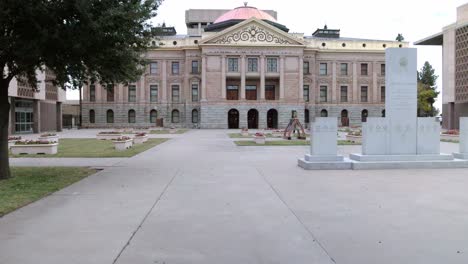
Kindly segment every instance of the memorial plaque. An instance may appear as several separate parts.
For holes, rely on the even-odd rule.
[[[434,117],[428,117],[424,118],[418,118],[417,121],[418,126],[417,135],[417,154],[423,155],[434,154],[440,154],[440,124],[436,121]]]
[[[384,155],[388,154],[388,140],[389,130],[388,119],[384,118],[374,118],[370,117],[362,126],[362,151],[363,155]]]
[[[468,153],[468,117],[461,117],[460,120],[460,136],[459,134],[460,153],[464,153],[464,154]]]
[[[328,156],[337,154],[337,117],[317,117],[311,126],[311,148],[310,155],[317,155]]]

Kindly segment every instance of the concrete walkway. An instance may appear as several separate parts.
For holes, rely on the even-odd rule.
[[[0,219],[0,263],[100,263],[150,263],[167,264],[198,263],[202,264],[235,263],[357,263],[468,263],[468,257],[468,191],[468,170],[446,170],[348,171],[305,171],[297,167],[297,158],[303,155],[308,147],[236,147],[223,130],[199,130],[189,132],[132,158],[127,159],[48,197],[14,212]],[[453,148],[454,144],[443,147]]]

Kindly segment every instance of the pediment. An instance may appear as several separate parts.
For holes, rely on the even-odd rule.
[[[305,44],[302,41],[275,27],[261,20],[255,18],[251,18],[230,28],[220,32],[203,40],[201,44],[210,45],[263,45],[261,46],[270,45],[274,46],[283,45],[288,45],[301,46]]]

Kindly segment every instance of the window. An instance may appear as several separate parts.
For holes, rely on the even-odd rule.
[[[199,117],[198,112],[199,111],[195,109],[193,110],[192,111],[192,123],[198,123]]]
[[[320,70],[319,74],[322,75],[326,75],[328,74],[327,67],[328,66],[327,63],[320,63],[319,67],[320,66],[319,72]]]
[[[310,122],[309,111],[308,109],[305,109],[304,116],[304,121],[305,123],[309,123]]]
[[[367,122],[368,112],[368,110],[364,109],[361,114],[361,121],[363,122]]]
[[[304,61],[303,64],[303,73],[305,74],[309,74],[310,72],[309,62],[308,61]]]
[[[90,85],[90,100],[91,102],[95,102],[96,98],[96,92],[95,85]]]
[[[179,62],[172,62],[172,74],[174,75],[178,75],[179,73]]]
[[[172,102],[174,103],[178,103],[180,98],[179,97],[179,85],[172,85]]]
[[[192,61],[192,73],[194,74],[198,74],[199,72],[199,62],[197,61]]]
[[[341,98],[341,102],[348,102],[348,87],[346,86],[341,86],[341,92],[340,94]]]
[[[113,102],[114,100],[114,87],[110,85],[108,85],[106,90],[107,96],[107,102]]]
[[[361,66],[361,75],[366,76],[368,75],[368,64],[366,63],[362,63]]]
[[[150,64],[150,74],[157,74],[158,70],[158,64],[157,62],[153,62],[151,63]]]
[[[199,98],[199,94],[198,93],[199,89],[198,88],[198,84],[192,84],[192,102],[198,102]]]
[[[136,102],[136,86],[134,85],[129,85],[128,88],[128,102]]]
[[[267,58],[267,72],[278,72],[277,58]]]
[[[361,102],[368,102],[368,87],[366,86],[361,86]]]
[[[348,64],[346,63],[341,63],[340,67],[340,71],[341,75],[347,76],[348,74]]]
[[[94,110],[90,110],[89,113],[89,122],[93,124],[95,123],[95,112]]]
[[[246,85],[246,99],[249,100],[257,100],[257,86],[255,85]]]
[[[237,72],[239,71],[238,58],[228,58],[228,71],[231,72]]]
[[[106,117],[107,123],[114,123],[114,112],[111,110],[107,110]]]
[[[265,85],[265,99],[268,100],[275,100],[275,85]]]
[[[256,58],[248,58],[248,72],[258,72],[258,59]]]
[[[304,85],[303,88],[303,98],[305,102],[309,102],[309,85]]]
[[[136,121],[136,114],[135,110],[132,109],[128,111],[128,123],[135,123]]]
[[[156,85],[150,85],[150,102],[157,102],[158,100],[158,86]]]
[[[179,111],[177,110],[173,110],[172,112],[171,119],[172,123],[179,123]]]
[[[385,76],[386,73],[385,68],[385,64],[381,64],[381,76]]]
[[[320,86],[320,102],[327,102],[327,86]]]
[[[157,111],[153,109],[153,110],[150,111],[150,123],[156,123],[157,119]]]
[[[228,85],[227,88],[227,100],[238,100],[238,90],[239,90],[237,85]]]
[[[381,86],[381,102],[385,102],[386,98],[386,93],[385,86]]]
[[[321,109],[320,116],[321,117],[328,117],[328,111],[324,109],[322,111]]]

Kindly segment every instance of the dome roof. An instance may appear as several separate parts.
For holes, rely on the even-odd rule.
[[[214,24],[223,22],[231,20],[246,20],[250,18],[254,17],[258,19],[271,21],[276,23],[276,19],[272,16],[265,12],[254,7],[246,6],[241,6],[243,7],[239,7],[227,12],[219,17],[214,21]]]

